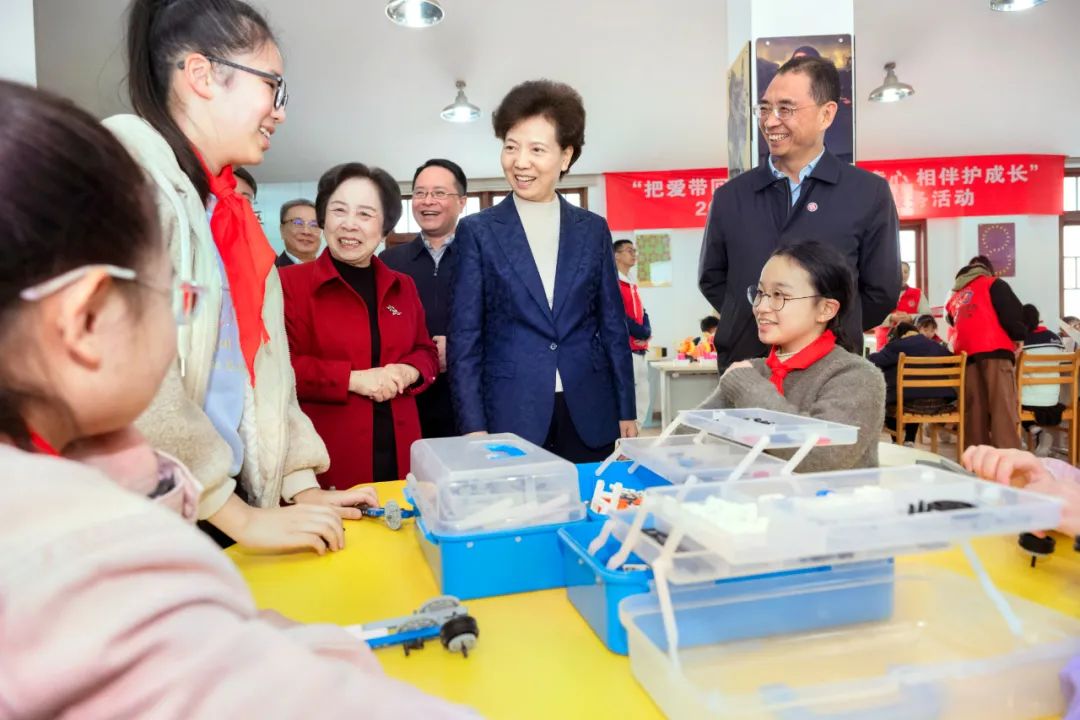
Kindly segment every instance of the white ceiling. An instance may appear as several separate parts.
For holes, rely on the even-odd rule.
[[[261,0],[263,8],[282,41],[291,96],[286,125],[275,135],[274,148],[256,174],[262,182],[311,180],[332,164],[353,159],[383,166],[400,179],[411,178],[413,168],[429,156],[445,156],[459,161],[471,177],[500,176],[489,116],[501,96],[517,82],[542,76],[569,82],[583,94],[588,112],[586,147],[574,173],[725,166],[726,2],[717,0],[444,0],[448,18],[434,29],[408,30],[392,25],[382,16],[383,0]],[[864,159],[1014,152],[1054,152],[1080,157],[1076,128],[1080,105],[1072,36],[1080,25],[1080,0],[1055,0],[1025,14],[990,13],[986,0],[856,0],[857,155]],[[128,0],[34,0],[39,85],[68,95],[100,117],[123,110],[123,16]],[[895,59],[900,79],[915,86],[916,95],[898,105],[877,105],[863,100],[881,80],[881,65]],[[453,99],[455,79],[467,80],[467,95],[484,113],[478,123],[457,126],[440,120],[437,112]]]

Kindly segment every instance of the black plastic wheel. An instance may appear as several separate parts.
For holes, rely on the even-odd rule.
[[[479,635],[478,622],[469,615],[460,615],[450,619],[440,627],[440,640],[444,647],[453,652],[460,652],[467,657],[469,650],[475,647]]]
[[[1022,533],[1019,537],[1019,543],[1020,547],[1032,556],[1031,563],[1031,567],[1035,567],[1038,558],[1047,556],[1054,553],[1056,546],[1056,540],[1051,536],[1039,537],[1031,533]]]

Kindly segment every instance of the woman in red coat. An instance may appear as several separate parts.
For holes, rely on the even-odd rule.
[[[373,255],[400,217],[402,205],[397,183],[384,171],[355,162],[330,168],[319,180],[315,211],[328,247],[316,261],[280,269],[286,324],[300,405],[328,447],[331,469],[317,477],[324,488],[347,488],[357,483],[398,479],[409,471],[409,452],[412,442],[420,438],[420,426],[414,396],[434,380],[438,372],[438,353],[426,329],[424,312],[412,278],[392,270]]]

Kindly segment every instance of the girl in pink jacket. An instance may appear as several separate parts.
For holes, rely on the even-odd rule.
[[[151,401],[176,352],[176,321],[187,322],[198,309],[198,288],[176,281],[161,237],[153,195],[140,168],[106,129],[74,105],[30,88],[0,81],[0,225],[6,233],[0,248],[0,454],[4,491],[0,512],[0,718],[295,718],[463,718],[472,714],[382,675],[368,647],[333,626],[300,626],[260,619],[241,576],[212,543],[179,515],[193,516],[198,488],[180,464],[147,451],[130,426]],[[104,448],[112,477],[72,456],[100,457]]]

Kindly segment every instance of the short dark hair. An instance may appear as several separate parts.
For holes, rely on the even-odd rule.
[[[887,338],[887,342],[891,342],[902,338],[907,334],[913,332],[918,332],[917,327],[911,323],[907,322],[900,322],[889,331]]]
[[[990,259],[984,255],[977,255],[970,259],[967,266],[970,266],[978,265],[983,267],[991,273],[996,272]]]
[[[823,298],[836,300],[839,304],[839,310],[826,326],[834,333],[838,345],[854,353],[859,353],[863,339],[850,337],[845,327],[855,296],[853,275],[847,259],[834,246],[813,240],[808,240],[779,248],[772,253],[771,257],[787,257],[808,272],[815,293]]]
[[[235,166],[233,169],[234,176],[245,181],[252,188],[253,194],[257,196],[258,188],[257,182],[250,172],[245,168],[241,166]]]
[[[701,319],[699,325],[701,332],[712,332],[719,327],[719,319],[713,315],[708,315]]]
[[[931,326],[936,329],[938,325],[935,318],[929,314],[924,314],[917,317],[914,324],[917,329]]]
[[[357,162],[350,162],[337,165],[325,172],[319,180],[315,205],[317,220],[320,227],[324,227],[325,221],[326,207],[331,196],[341,184],[351,179],[368,179],[375,184],[382,206],[383,219],[382,232],[384,237],[390,233],[396,225],[402,214],[402,198],[397,181],[384,170]]]
[[[1038,327],[1040,318],[1040,313],[1037,307],[1032,304],[1024,304],[1022,307],[1022,319],[1026,328],[1029,333],[1033,332]]]
[[[564,83],[543,79],[520,83],[514,87],[502,100],[492,116],[493,128],[497,138],[503,141],[513,126],[530,117],[543,116],[555,126],[557,142],[561,148],[573,147],[568,169],[573,166],[581,154],[585,139],[585,127],[586,113],[581,95],[572,87]],[[561,172],[560,177],[567,173]]]
[[[629,239],[624,238],[613,241],[613,252],[618,252],[625,245],[632,245],[633,241]]]
[[[811,83],[811,93],[816,103],[821,104],[832,102],[840,103],[840,85],[839,74],[834,64],[829,60],[819,57],[805,55],[791,58],[778,69],[777,75],[792,73],[800,73],[808,75]]]
[[[294,208],[304,206],[314,209],[316,208],[315,204],[310,200],[303,198],[296,198],[285,203],[281,206],[280,213],[280,223],[283,224],[286,222],[286,217],[289,211]]]
[[[422,171],[430,167],[439,167],[448,170],[454,177],[458,192],[464,195],[467,191],[467,178],[461,167],[457,164],[447,159],[437,158],[433,158],[428,160],[417,168],[414,174],[412,182],[415,185],[416,180]]]

